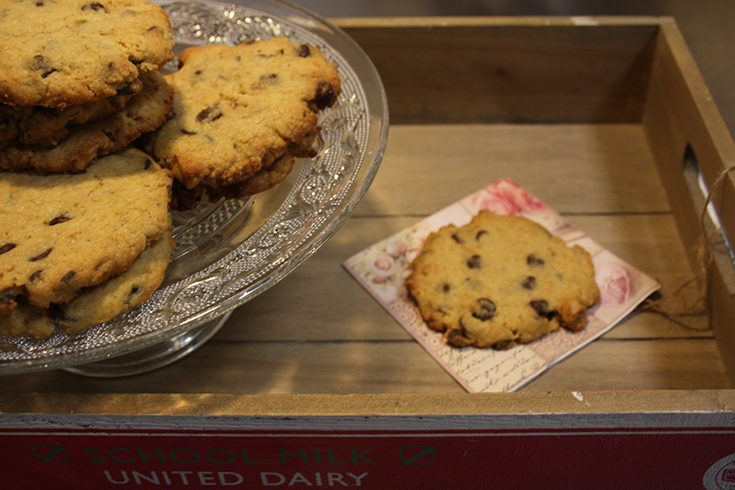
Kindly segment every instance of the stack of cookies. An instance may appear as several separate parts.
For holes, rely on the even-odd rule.
[[[293,168],[295,157],[314,157],[318,112],[334,103],[342,90],[338,70],[317,48],[281,38],[229,46],[188,47],[179,57],[179,72],[164,76],[157,70],[173,58],[173,38],[168,17],[162,9],[146,0],[17,0],[0,12],[0,169],[0,335],[50,335],[57,327],[72,332],[106,321],[149,298],[161,284],[173,248],[169,208],[189,209],[205,195],[211,200],[238,198],[262,192],[283,181]]]
[[[173,58],[173,36],[166,12],[146,0],[19,0],[6,5],[0,12],[0,193],[0,333],[7,335],[21,334],[48,335],[59,325],[71,332],[105,321],[148,298],[161,283],[173,246],[168,205],[172,175],[141,151],[126,147],[136,138],[159,127],[170,116],[173,93],[158,69]]]
[[[32,172],[7,172],[0,179],[0,288],[0,333],[7,335],[30,333],[38,336],[49,335],[58,325],[70,332],[103,322],[146,300],[162,282],[173,245],[168,204],[172,179],[169,171],[162,169],[140,150],[130,148],[95,160],[83,173],[50,174],[44,175]]]

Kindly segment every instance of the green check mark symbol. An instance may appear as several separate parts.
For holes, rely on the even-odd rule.
[[[434,461],[435,453],[435,446],[431,446],[423,448],[423,450],[409,457],[405,458],[401,458],[404,463],[410,465],[414,465],[418,461],[428,456],[431,456],[431,461],[426,462],[422,464],[428,464]],[[410,449],[401,447],[401,453],[403,453],[403,449]]]
[[[51,462],[52,460],[63,452],[63,447],[59,445],[58,445],[54,447],[51,450],[43,456],[42,461],[47,462]]]

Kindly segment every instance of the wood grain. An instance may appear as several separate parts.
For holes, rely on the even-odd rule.
[[[688,391],[694,401],[702,390],[728,390],[721,395],[729,400],[732,394],[719,349],[733,349],[729,339],[718,345],[705,310],[689,316],[666,315],[696,302],[702,292],[694,286],[677,291],[694,276],[689,260],[695,241],[681,238],[680,231],[693,234],[695,227],[681,228],[680,213],[697,214],[677,183],[688,131],[696,132],[706,155],[717,154],[722,133],[699,121],[686,125],[671,124],[681,115],[697,115],[701,93],[680,70],[692,71],[677,39],[667,52],[659,47],[674,26],[665,19],[610,19],[597,25],[576,26],[568,19],[419,19],[345,20],[339,24],[370,54],[387,87],[392,123],[386,154],[373,186],[348,221],[319,251],[278,284],[235,311],[220,332],[202,348],[170,367],[124,379],[91,379],[59,371],[4,377],[0,389],[5,397],[21,399],[27,408],[31,398],[13,393],[86,393],[94,408],[117,394],[171,394],[171,412],[193,403],[185,394],[246,394],[260,407],[271,403],[260,395],[299,395],[278,397],[278,407],[317,406],[328,394],[346,395],[345,406],[362,403],[370,411],[375,398],[352,398],[360,394],[404,394],[407,398],[385,398],[390,406],[414,403],[418,395],[432,397],[431,410],[484,410],[514,404],[515,398],[465,398],[463,389],[342,269],[343,260],[492,182],[508,176],[533,193],[606,248],[661,282],[661,312],[637,310],[601,339],[564,360],[521,390],[520,399],[543,407],[540,392],[589,391],[600,393],[597,409],[636,407],[656,407],[658,399],[673,407],[687,407]],[[38,395],[36,409],[48,408],[54,397]],[[695,100],[678,100],[692,90]],[[667,83],[669,71],[679,74]],[[715,319],[727,327],[728,318]]]
[[[575,25],[568,20],[533,19],[485,18],[481,21],[464,19],[433,19],[427,24],[396,19],[377,28],[345,23],[344,27],[369,55],[382,77],[391,103],[393,120],[398,123],[489,122],[632,122],[640,119],[658,23],[643,21],[634,26],[613,21],[607,25]]]
[[[86,379],[62,371],[12,377],[3,386],[2,391],[113,393],[463,393],[462,389],[342,267],[342,262],[361,250],[499,178],[510,177],[531,190],[606,248],[663,283],[662,297],[671,311],[698,298],[696,288],[674,298],[672,294],[693,275],[640,124],[568,125],[416,125],[394,126],[384,163],[370,191],[352,217],[317,253],[274,287],[234,311],[228,322],[208,344],[173,366],[127,379]],[[523,390],[597,390],[716,389],[729,387],[706,314],[671,319],[649,311],[636,311],[603,338],[556,366]]]

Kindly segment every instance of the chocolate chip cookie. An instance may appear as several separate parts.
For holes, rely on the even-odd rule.
[[[285,37],[264,41],[246,42],[237,46],[215,45],[187,48],[179,56],[180,70],[165,77],[174,90],[174,115],[154,135],[146,149],[189,190],[201,184],[215,189],[238,185],[271,166],[283,156],[304,157],[315,156],[313,143],[318,131],[317,112],[335,103],[341,89],[341,81],[337,69],[317,48],[293,42]]]
[[[57,144],[52,146],[36,145],[24,145],[14,140],[0,143],[0,170],[20,170],[33,169],[40,173],[80,172],[98,157],[124,148],[143,134],[154,130],[160,126],[171,113],[173,92],[160,72],[154,71],[141,76],[142,90],[131,98],[124,107],[101,120],[77,125],[68,128],[69,134]]]
[[[242,182],[218,187],[202,186],[213,203],[222,198],[227,199],[239,199],[247,196],[251,196],[265,191],[284,181],[288,176],[292,170],[295,164],[294,155],[287,153],[280,157],[274,162],[268,166],[261,169],[248,179]]]
[[[146,247],[169,232],[171,225],[168,206],[172,178],[169,171],[161,168],[144,152],[130,148],[125,151],[107,156],[90,165],[85,173],[42,175],[31,172],[5,172],[0,180],[0,313],[9,314],[16,306],[18,297],[24,297],[30,304],[41,307],[69,301],[83,288],[97,285],[126,270]]]
[[[264,192],[285,180],[292,170],[295,164],[294,156],[288,153],[283,155],[270,165],[261,169],[245,181],[225,186],[213,187],[201,184],[191,189],[187,188],[176,179],[174,183],[171,206],[174,210],[183,211],[196,207],[206,195],[211,202],[216,202],[222,199],[238,199]]]
[[[458,346],[492,347],[498,349],[507,349],[515,344],[529,342],[562,327],[572,331],[581,330],[586,325],[587,309],[597,303],[601,294],[594,280],[594,265],[588,252],[576,245],[569,247],[559,238],[553,236],[543,227],[523,217],[497,215],[489,211],[481,211],[466,226],[447,225],[428,237],[419,256],[412,262],[412,271],[406,282],[407,291],[415,300],[423,318],[432,329],[443,333],[448,343]]]
[[[143,83],[139,78],[122,88],[113,96],[84,104],[62,108],[48,108],[41,106],[14,106],[0,103],[0,141],[8,141],[17,140],[17,143],[28,145],[55,145],[69,134],[69,127],[91,121],[95,121],[110,115],[125,106],[130,99],[142,89]]]
[[[3,2],[0,16],[0,102],[13,105],[61,108],[113,96],[144,73],[155,70],[173,58],[173,37],[168,16],[160,7],[144,0],[15,0]]]
[[[169,232],[151,244],[139,255],[128,269],[97,286],[82,289],[79,294],[66,303],[55,303],[46,308],[33,306],[21,300],[18,306],[8,315],[0,315],[0,334],[8,336],[29,334],[40,337],[49,335],[59,326],[69,334],[94,325],[108,321],[121,313],[141,304],[151,296],[163,281],[174,243]]]

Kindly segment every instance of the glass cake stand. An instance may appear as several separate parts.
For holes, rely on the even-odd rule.
[[[69,335],[59,328],[48,338],[27,336],[0,337],[0,374],[14,374],[60,368],[87,376],[123,376],[152,370],[178,360],[206,342],[224,325],[233,310],[276,284],[311,255],[339,229],[365,195],[378,170],[385,149],[388,132],[388,108],[383,85],[371,61],[352,39],[327,21],[301,9],[273,0],[249,0],[245,6],[208,1],[181,1],[155,0],[170,16],[177,52],[188,46],[225,43],[235,45],[248,39],[265,39],[281,36],[318,47],[338,68],[342,79],[342,92],[336,104],[318,116],[322,130],[316,142],[317,157],[300,160],[287,180],[270,190],[247,199],[203,203],[188,212],[172,212],[176,244],[163,284],[148,301],[108,322]],[[161,70],[175,70],[178,62],[174,60]]]

